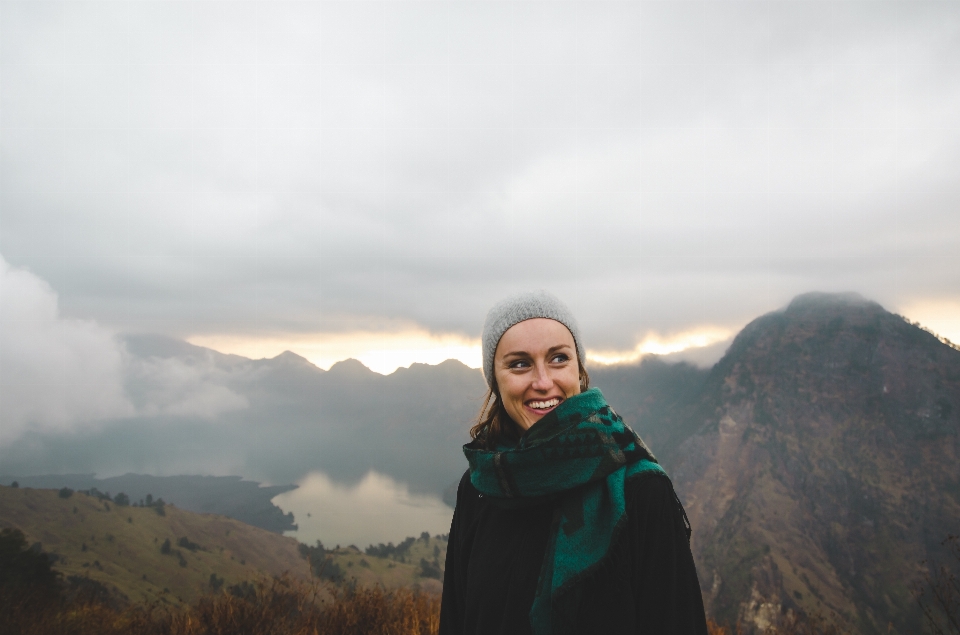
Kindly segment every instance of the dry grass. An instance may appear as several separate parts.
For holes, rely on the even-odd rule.
[[[807,616],[791,612],[787,615],[782,615],[776,624],[762,631],[755,631],[760,635],[844,635],[845,632],[819,615]],[[712,619],[708,619],[707,624],[708,635],[743,635],[748,632],[756,632],[752,629],[745,629],[739,622],[734,626],[721,626]]]
[[[25,599],[0,613],[0,632],[10,635],[359,635],[429,635],[438,632],[440,602],[438,597],[407,589],[387,591],[379,587],[369,588],[340,589],[324,584],[308,584],[286,577],[248,585],[243,591],[210,593],[186,608],[175,608],[156,603],[131,605],[125,608],[113,608],[104,603],[82,599],[43,605]]]

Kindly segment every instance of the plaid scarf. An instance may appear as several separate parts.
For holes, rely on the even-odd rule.
[[[570,626],[578,604],[578,583],[599,567],[626,520],[625,483],[628,478],[644,473],[665,473],[638,435],[609,407],[599,389],[591,389],[564,401],[525,432],[516,445],[485,450],[476,441],[463,447],[469,463],[471,483],[477,490],[501,504],[516,507],[553,501],[557,504],[530,617],[534,635],[559,634]]]

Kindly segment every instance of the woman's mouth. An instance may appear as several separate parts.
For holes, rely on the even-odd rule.
[[[562,399],[558,397],[554,397],[549,399],[529,401],[526,404],[529,408],[540,413],[546,413],[559,405]]]

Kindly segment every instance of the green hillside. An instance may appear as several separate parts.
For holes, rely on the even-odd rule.
[[[0,487],[0,527],[20,528],[30,543],[40,543],[42,549],[56,557],[54,568],[66,577],[81,576],[102,583],[121,597],[134,602],[156,600],[176,604],[194,602],[202,593],[264,576],[275,576],[288,572],[301,579],[309,579],[311,574],[305,546],[290,538],[222,516],[192,513],[166,504],[161,516],[154,507],[123,506],[78,492],[62,499],[57,490]],[[323,562],[324,578],[367,586],[379,584],[388,589],[415,587],[438,594],[447,544],[445,538],[424,536],[411,538],[381,557],[363,552],[352,546],[311,554],[318,569]]]
[[[447,543],[446,537],[437,536],[429,537],[425,534],[417,539],[409,538],[398,546],[396,553],[386,556],[380,556],[362,552],[355,546],[335,549],[327,552],[330,566],[339,577],[346,581],[366,586],[379,584],[388,589],[403,587],[417,587],[430,593],[440,593]]]
[[[54,567],[66,576],[83,576],[102,583],[125,598],[135,602],[157,600],[175,604],[192,601],[211,588],[211,574],[228,586],[263,575],[279,575],[286,572],[304,580],[310,577],[309,565],[298,552],[298,541],[222,516],[190,513],[167,504],[161,517],[155,508],[122,506],[80,493],[62,499],[56,490],[0,487],[0,527],[20,528],[31,543],[40,542],[43,550],[58,557]],[[162,548],[167,539],[170,543],[168,551]]]

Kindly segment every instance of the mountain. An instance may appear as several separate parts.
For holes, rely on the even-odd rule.
[[[785,309],[757,318],[738,335],[724,357],[706,376],[699,397],[665,415],[678,429],[656,432],[667,441],[660,449],[694,527],[693,544],[708,612],[721,619],[762,627],[784,610],[799,609],[824,616],[862,633],[921,632],[921,617],[909,588],[921,574],[921,560],[943,558],[940,541],[960,528],[960,465],[957,440],[960,429],[960,352],[875,303],[853,295],[809,294],[797,298]]]
[[[139,380],[135,372],[127,388],[137,404],[170,400],[170,407],[146,411],[140,417],[93,423],[80,433],[30,433],[0,448],[4,484],[15,478],[62,473],[108,475],[134,473],[172,476],[182,474],[242,474],[245,479],[278,484],[296,482],[311,471],[322,471],[340,483],[357,482],[372,469],[409,485],[414,492],[440,494],[445,486],[460,479],[465,463],[460,449],[483,398],[485,385],[480,372],[451,359],[436,366],[414,364],[384,377],[354,360],[341,361],[326,372],[289,351],[272,359],[251,360],[156,336],[128,337],[126,344],[134,368],[153,378],[150,383]]]
[[[786,610],[818,613],[862,633],[920,632],[920,616],[909,589],[923,572],[921,562],[945,558],[939,541],[960,530],[960,351],[873,302],[851,294],[808,294],[748,324],[711,370],[649,358],[638,365],[591,368],[591,378],[626,421],[642,435],[672,477],[694,527],[693,548],[709,613],[724,621],[761,627]],[[33,433],[0,450],[0,463],[9,474],[39,474],[63,471],[121,474],[125,472],[235,474],[272,483],[296,482],[303,474],[319,469],[340,483],[355,481],[372,469],[409,484],[414,491],[441,494],[466,468],[461,448],[486,388],[480,373],[452,360],[436,366],[415,365],[383,377],[350,360],[323,371],[291,352],[266,361],[230,356],[173,340],[141,337],[128,339],[128,352],[146,367],[164,369],[172,393],[187,392],[192,404],[226,403],[233,409],[186,409],[180,405],[68,435]],[[132,382],[132,392],[158,388]],[[201,394],[195,383],[213,388]]]

